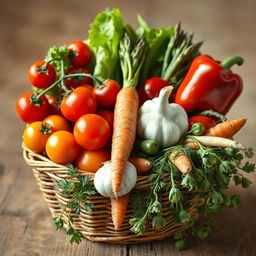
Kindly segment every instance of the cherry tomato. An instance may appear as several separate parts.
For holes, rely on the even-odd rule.
[[[76,158],[79,153],[80,149],[79,145],[76,142],[72,133],[65,131],[57,131],[52,134],[48,139],[46,143],[46,153],[50,160],[57,163],[62,164],[67,164],[73,162]]]
[[[170,85],[168,81],[164,80],[161,78],[157,77],[153,77],[153,78],[148,79],[142,84],[140,88],[139,93],[140,104],[143,104],[146,100],[150,100],[154,98],[159,96],[160,91],[162,88]]]
[[[30,66],[28,73],[28,78],[31,84],[36,87],[42,89],[48,88],[51,85],[55,82],[56,78],[56,74],[55,70],[51,64],[47,64],[47,66],[45,66],[46,62],[44,61],[37,61]]]
[[[50,107],[49,103],[47,99],[44,95],[40,97],[41,104],[39,105],[34,105],[31,101],[31,97],[33,94],[33,92],[26,92],[20,96],[16,102],[16,112],[20,119],[25,122],[29,123],[37,121],[41,121],[43,119],[48,115]]]
[[[206,116],[196,115],[197,116],[193,116],[188,119],[189,127],[190,130],[192,126],[195,123],[199,123],[203,124],[206,130],[216,125],[216,122],[211,118]]]
[[[69,123],[65,120],[65,118],[59,115],[51,115],[47,117],[42,121],[50,125],[53,130],[56,131],[64,130],[65,131],[70,131],[70,127]]]
[[[112,111],[106,110],[100,110],[95,113],[103,117],[108,123],[110,127],[111,132],[111,134],[113,130],[114,114]]]
[[[103,163],[104,162],[110,160],[111,157],[109,151],[108,151],[104,149],[101,149],[99,150],[92,151],[88,150],[83,150],[80,152],[78,157],[76,161],[76,166],[80,169],[88,172],[92,172],[95,173],[98,169],[102,167]]]
[[[61,114],[60,107],[58,101],[59,99],[57,97],[51,96],[47,96],[48,101],[50,105],[49,115],[50,114],[55,115],[59,115]]]
[[[66,85],[68,89],[75,88],[81,85],[86,84],[92,84],[92,79],[90,77],[86,77],[83,76],[79,77],[69,78],[65,79],[65,85]],[[69,69],[66,74],[68,75],[72,74],[76,74],[83,73],[90,74],[90,72],[89,70],[85,68],[74,67],[70,69]]]
[[[23,141],[25,146],[31,150],[37,153],[40,153],[45,151],[45,148],[46,142],[49,136],[51,135],[52,131],[51,127],[43,122],[39,121],[35,122],[34,122],[28,125],[24,131],[23,136]]]
[[[82,42],[83,41],[75,40],[77,41],[73,41],[67,45],[67,47],[70,51],[69,52],[69,58],[71,62],[72,65],[78,67],[82,67],[86,65],[91,61],[92,57],[92,52],[88,45]]]
[[[103,108],[114,108],[116,100],[117,95],[121,88],[119,84],[116,81],[112,80],[108,80],[104,81],[104,86],[100,87],[94,87],[93,91],[96,97],[98,105]]]
[[[79,85],[79,87],[83,87],[89,89],[90,91],[94,91],[93,90],[94,87],[92,85],[86,84],[81,84],[83,85]]]
[[[96,150],[101,148],[105,146],[108,141],[110,137],[110,128],[106,120],[102,117],[96,114],[88,114],[79,118],[75,124],[74,129],[74,136],[78,144],[84,148],[90,150]]]
[[[93,93],[88,89],[83,87],[79,87],[75,89],[75,90],[62,100],[60,108],[62,113],[65,118],[71,121],[75,122],[79,118],[84,115],[90,113],[94,113],[96,110],[96,106],[97,106],[95,97]]]

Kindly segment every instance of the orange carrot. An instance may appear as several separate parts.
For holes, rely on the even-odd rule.
[[[128,159],[132,150],[135,139],[136,133],[137,117],[137,113],[139,104],[138,95],[136,89],[132,87],[125,87],[120,90],[117,96],[114,113],[114,119],[112,145],[111,159],[112,167],[112,188],[115,195],[119,190],[122,180],[122,175],[125,168],[126,162]]]
[[[151,161],[148,160],[143,158],[131,158],[127,160],[134,165],[136,169],[138,174],[142,174],[148,171],[152,166],[152,165]]]
[[[214,136],[218,137],[229,138],[236,134],[244,125],[246,123],[246,119],[236,119],[238,120],[233,120],[224,122],[217,125],[205,131],[204,135],[207,136]]]
[[[187,147],[198,148],[199,148],[199,145],[197,143],[193,142],[185,142],[187,143],[183,143],[183,146]]]
[[[118,198],[111,198],[111,209],[112,219],[116,232],[122,224],[123,220],[125,216],[128,204],[129,198],[129,194],[122,196]]]
[[[174,150],[168,157],[171,162],[178,168],[181,173],[185,174],[189,173],[192,169],[192,166],[190,161],[188,157],[180,150]]]

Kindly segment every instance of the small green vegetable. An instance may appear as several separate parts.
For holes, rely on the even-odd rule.
[[[156,141],[152,140],[145,140],[141,142],[140,147],[141,151],[142,151],[147,154],[150,155],[154,155],[158,153],[159,149],[159,145]]]
[[[198,136],[202,135],[205,131],[205,127],[202,123],[198,122],[196,123],[194,123],[191,128],[191,133],[196,136]]]

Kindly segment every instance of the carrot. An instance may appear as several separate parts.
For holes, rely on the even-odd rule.
[[[227,147],[244,150],[245,148],[244,146],[236,141],[234,141],[230,139],[220,137],[208,136],[193,136],[193,137],[205,146],[218,147]],[[194,140],[189,138],[182,142],[185,144],[189,142],[194,142]]]
[[[199,146],[196,142],[192,142],[191,140],[191,142],[187,142],[183,143],[183,146],[187,147],[198,148],[199,148]]]
[[[181,173],[185,174],[189,173],[192,169],[192,167],[191,163],[189,159],[185,154],[183,151],[179,150],[173,150],[168,157],[171,162],[178,168]]]
[[[112,188],[115,195],[119,190],[122,180],[122,176],[124,168],[132,150],[135,139],[136,133],[137,117],[137,113],[139,104],[138,95],[136,89],[132,87],[126,87],[121,89],[117,96],[117,98],[114,113],[114,119],[112,145],[111,159],[112,165]]]
[[[217,125],[205,131],[204,135],[209,136],[214,136],[218,137],[229,138],[236,134],[244,125],[246,123],[246,119],[236,119],[238,120],[233,120],[224,122]]]
[[[141,68],[145,59],[146,48],[147,46],[144,38],[139,39],[133,47],[129,34],[125,32],[121,40],[120,39],[119,50],[120,64],[123,76],[123,87],[119,92],[117,96],[114,112],[114,118],[111,156],[112,168],[112,190],[117,197],[117,192],[119,191],[122,180],[122,175],[125,168],[126,162],[128,159],[132,150],[136,135],[137,115],[139,104],[138,94],[137,93],[136,88],[138,81]]]
[[[129,194],[122,196],[118,198],[111,198],[111,209],[112,219],[116,232],[122,224],[123,220],[125,216],[128,204],[129,198]]]
[[[136,169],[138,174],[142,174],[148,171],[152,166],[151,160],[150,162],[149,160],[142,158],[130,158],[128,161],[134,165]]]

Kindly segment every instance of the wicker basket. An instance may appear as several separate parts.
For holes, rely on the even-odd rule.
[[[173,218],[167,206],[168,202],[168,195],[165,189],[163,191],[161,197],[162,198],[163,212],[167,224],[164,228],[157,230],[152,228],[149,222],[144,233],[142,236],[135,235],[130,229],[129,219],[132,217],[133,210],[130,204],[128,205],[127,213],[120,230],[116,231],[115,232],[111,217],[110,199],[97,194],[91,197],[85,202],[93,204],[93,211],[89,212],[82,210],[81,214],[77,217],[74,217],[74,229],[81,232],[85,238],[92,241],[121,244],[148,242],[154,240],[159,240],[173,235],[175,232],[184,230],[188,228],[188,224],[175,224]],[[59,216],[63,206],[67,203],[68,199],[60,195],[60,194],[55,188],[55,186],[60,179],[67,178],[67,169],[65,166],[57,164],[49,160],[48,158],[29,150],[23,146],[23,156],[27,164],[32,167],[36,180],[43,194],[53,217]],[[198,206],[202,205],[203,199],[195,195],[192,199],[188,201],[190,206],[188,210],[193,220],[197,220],[199,216],[197,210]],[[151,184],[147,181],[148,176],[139,176],[136,184],[135,189],[148,189]],[[94,174],[91,173],[81,172],[81,175],[89,175],[93,178]],[[68,220],[64,213],[64,223]]]

